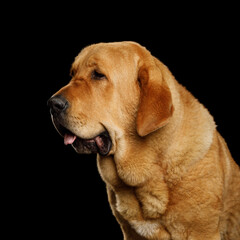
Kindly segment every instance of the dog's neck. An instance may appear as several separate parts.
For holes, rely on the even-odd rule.
[[[206,109],[189,93],[182,94],[183,90],[185,91],[181,85],[177,83],[173,76],[169,74],[167,77],[169,86],[171,90],[172,94],[174,109],[174,113],[169,123],[165,126],[143,138],[125,134],[118,142],[118,147],[122,150],[115,153],[114,158],[119,176],[128,185],[136,186],[141,184],[153,175],[152,169],[152,165],[159,165],[159,172],[163,173],[167,182],[171,185],[175,185],[192,165],[193,165],[207,153],[212,143],[213,133],[215,129],[215,124],[213,119]],[[199,105],[204,110],[199,112]],[[201,119],[206,119],[206,121],[201,121]],[[188,132],[189,136],[185,136]],[[179,168],[179,172],[175,170]]]
[[[204,156],[209,150],[213,140],[213,136],[216,126],[212,117],[204,106],[198,102],[198,100],[191,95],[188,91],[187,94],[185,89],[173,79],[174,84],[172,87],[177,88],[177,94],[173,94],[173,100],[175,103],[175,113],[173,116],[172,120],[166,128],[165,133],[160,135],[164,136],[163,145],[159,140],[159,150],[164,152],[163,157],[161,160],[162,167],[166,172],[165,176],[171,184],[176,184],[183,174],[184,175],[188,170],[188,169]],[[199,107],[203,109],[199,112]],[[174,172],[170,171],[175,168]],[[174,93],[174,89],[170,90]],[[181,94],[184,90],[185,94]],[[177,173],[176,169],[180,170]]]

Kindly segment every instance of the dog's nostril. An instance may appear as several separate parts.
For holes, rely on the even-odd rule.
[[[48,101],[47,103],[51,110],[51,113],[58,113],[62,112],[67,109],[69,104],[68,105],[68,101],[62,96],[60,95],[56,95],[58,96],[51,97]]]

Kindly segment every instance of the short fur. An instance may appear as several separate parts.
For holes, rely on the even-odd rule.
[[[69,84],[56,93],[64,96],[70,104],[64,122],[65,127],[81,138],[89,139],[95,136],[106,128],[112,140],[112,147],[110,153],[106,156],[97,155],[97,163],[100,174],[106,184],[108,197],[113,213],[121,227],[125,240],[141,240],[145,239],[172,240],[240,240],[240,169],[233,159],[224,140],[217,131],[213,118],[205,107],[201,104],[182,86],[175,79],[166,66],[153,56],[145,48],[134,42],[122,42],[118,43],[102,43],[89,46],[82,50],[75,60],[72,66],[73,77]],[[91,75],[95,69],[107,77],[99,80],[92,80]],[[80,153],[88,153],[82,149],[75,149]]]

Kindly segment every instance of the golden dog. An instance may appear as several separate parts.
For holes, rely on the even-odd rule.
[[[234,161],[223,138],[218,133],[213,119],[206,108],[202,105],[182,86],[175,79],[166,66],[153,56],[145,48],[134,42],[122,42],[118,43],[102,43],[89,46],[82,50],[75,60],[72,66],[72,78],[69,84],[64,87],[51,97],[48,103],[51,109],[52,120],[57,130],[64,138],[64,144],[71,144],[78,153],[97,153],[97,163],[100,174],[106,184],[109,202],[113,212],[122,229],[125,240],[141,240],[145,239],[174,240],[240,240],[240,171],[238,166]]]

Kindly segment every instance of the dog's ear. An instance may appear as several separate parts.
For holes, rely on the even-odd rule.
[[[139,69],[138,74],[138,80],[141,88],[139,109],[137,115],[137,131],[140,136],[145,136],[166,125],[169,121],[174,109],[172,103],[172,98],[170,90],[167,84],[162,75],[162,73],[159,67],[156,63],[157,60],[149,64],[144,63]]]

